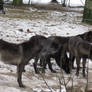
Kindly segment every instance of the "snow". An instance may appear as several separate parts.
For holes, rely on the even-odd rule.
[[[85,0],[67,0],[67,6],[70,2],[70,6],[84,6],[85,2]],[[42,4],[47,3],[48,3],[52,0],[31,0],[32,3],[44,3]],[[30,0],[23,0],[24,2],[25,3],[26,3]],[[64,0],[57,0],[60,4],[61,2],[62,1]]]
[[[67,0],[66,4],[69,5],[70,3],[70,6],[84,6],[85,4],[85,0]],[[52,0],[31,0],[32,3],[38,3],[45,4],[50,2]],[[24,3],[27,3],[28,1],[29,0],[24,0]],[[60,4],[61,2],[62,1],[64,0],[57,0]]]
[[[36,12],[34,11],[39,12],[39,15],[35,15],[34,16],[38,17],[38,19],[29,19],[23,18],[25,19],[15,18],[7,18],[8,12],[7,10],[6,17],[3,14],[3,17],[1,13],[0,18],[0,38],[5,40],[9,42],[15,43],[19,43],[23,42],[27,40],[34,35],[38,34],[43,35],[47,37],[52,35],[63,36],[71,36],[79,34],[81,34],[90,30],[92,30],[92,26],[87,24],[81,23],[83,15],[81,13],[73,12],[63,12],[44,10],[40,10],[29,8],[30,15],[31,17],[31,13]],[[26,72],[24,73],[23,74],[23,82],[27,87],[28,88],[24,89],[18,87],[16,70],[16,66],[5,64],[2,62],[0,62],[0,92],[32,92],[32,90],[35,92],[42,92],[42,91],[46,92],[50,92],[50,88],[49,90],[48,88],[40,75],[35,74],[33,67],[33,64],[34,60],[32,59],[29,64],[25,67]],[[59,82],[57,77],[55,76],[61,76],[59,68],[55,64],[53,67],[59,72],[56,74],[50,73],[52,72],[48,69],[46,70],[46,74],[43,74],[43,76],[45,79],[45,80],[51,88],[52,92],[60,92],[59,86]],[[86,83],[86,79],[82,77],[82,71],[80,71],[80,76],[78,77],[75,76],[75,69],[72,73],[72,74],[74,77],[74,84],[77,85],[78,85],[82,83]],[[66,92],[65,88],[62,84],[61,87],[62,89],[61,92]],[[64,74],[65,77],[67,81],[67,78],[71,75]],[[89,65],[90,69],[92,67],[92,63],[90,60]],[[23,29],[23,32],[19,31],[19,29]],[[27,32],[27,29],[31,30],[30,31],[30,33]],[[69,82],[68,86],[72,85],[71,84],[71,82]],[[39,16],[40,16],[43,17],[40,20]],[[15,17],[17,15],[15,14],[14,14]],[[53,59],[52,62],[54,62],[55,63]],[[42,16],[40,14],[44,15],[43,16]],[[38,0],[34,1],[37,2],[37,1]],[[44,2],[42,0],[40,1]],[[43,13],[46,12],[45,14]],[[47,2],[46,0],[45,2]],[[74,1],[73,3],[75,3]],[[13,16],[13,14],[11,15]],[[81,81],[80,79],[81,77]],[[77,0],[76,1],[77,3]],[[46,16],[45,15],[46,13]]]
[[[84,6],[85,4],[85,0],[65,0],[67,1],[66,4],[72,6]],[[47,4],[51,2],[51,0],[30,0],[30,4],[34,3],[35,5],[35,3],[42,4]],[[23,0],[24,5],[25,4],[28,4],[29,0]],[[62,0],[57,0],[61,5],[61,1],[64,1]],[[12,1],[14,0],[10,0],[8,1]],[[7,0],[5,0],[5,1],[6,1]]]
[[[70,0],[70,6],[84,6],[85,4],[85,0]]]

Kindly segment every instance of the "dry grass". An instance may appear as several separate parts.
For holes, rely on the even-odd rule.
[[[3,17],[14,18],[27,19],[34,20],[38,19],[37,20],[41,19],[42,20],[51,20],[51,16],[50,18],[51,14],[50,16],[50,11],[55,10],[53,11],[67,12],[81,12],[81,13],[84,11],[80,11],[78,10],[76,11],[71,9],[71,8],[67,7],[65,8],[60,6],[62,5],[57,4],[59,5],[55,4],[57,5],[50,4],[48,5],[38,5],[24,6],[26,5],[19,7],[15,7],[11,5],[9,6],[5,6],[6,15],[5,13],[5,15],[1,14],[0,15],[1,16]],[[49,13],[48,11],[49,9]],[[63,22],[63,19],[62,20]]]
[[[47,17],[49,15],[48,12],[45,11],[40,11],[38,12],[36,9],[35,11],[32,11],[34,9],[30,7],[30,9],[29,9],[29,7],[13,7],[12,5],[11,7],[6,7],[5,11],[6,10],[6,14],[4,15],[3,14],[0,14],[0,16],[2,16],[2,17],[8,17],[8,18],[20,18],[20,19],[30,19],[30,20],[43,19],[44,20],[44,19],[49,19]],[[31,9],[31,10],[30,9]]]

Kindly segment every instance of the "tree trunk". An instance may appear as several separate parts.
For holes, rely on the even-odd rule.
[[[28,2],[29,6],[30,4],[30,0]]]
[[[13,0],[13,5],[18,6],[22,5],[23,4],[22,0]]]
[[[83,18],[83,22],[86,22],[92,24],[92,0],[86,0],[84,9]]]
[[[58,3],[57,0],[53,0],[50,2],[54,3]]]
[[[61,5],[64,7],[66,7],[66,0],[64,0],[63,4]]]
[[[0,0],[0,4],[3,4],[4,3],[3,0]]]

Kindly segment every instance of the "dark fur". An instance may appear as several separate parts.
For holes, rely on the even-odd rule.
[[[52,64],[51,66],[50,59],[51,57],[55,59],[58,66],[64,69],[66,73],[69,73],[70,72],[69,67],[69,60],[66,54],[66,52],[63,57],[62,61],[61,63],[61,59],[60,61],[62,54],[63,56],[62,51],[64,44],[68,42],[68,38],[67,37],[53,36],[52,36],[48,38],[48,41],[50,41],[49,44],[46,44],[43,49],[42,49],[40,53],[40,57],[45,57],[43,58],[47,60],[46,61],[49,65],[49,68],[52,69]],[[56,71],[50,70],[54,72]],[[44,61],[46,60],[42,60]]]
[[[51,65],[49,62],[50,62],[50,58],[52,57],[55,58],[56,62],[58,65],[59,66],[61,66],[60,63],[60,57],[63,56],[63,61],[62,59],[63,64],[62,62],[63,65],[62,66],[65,71],[67,73],[71,72],[70,71],[69,64],[69,60],[66,54],[67,50],[69,53],[68,49],[67,45],[68,47],[68,40],[72,37],[66,37],[56,36],[52,36],[47,39],[52,40],[50,41],[54,42],[54,45],[53,43],[48,45],[47,43],[46,45],[41,52],[41,54],[45,54],[42,56],[47,57],[48,55],[47,61],[50,66],[49,65],[50,70],[52,66]],[[90,42],[92,42],[92,31],[90,31],[83,34],[79,35],[76,36],[82,37],[81,38],[86,40]],[[73,66],[74,60],[75,58],[76,57],[72,56],[72,60],[71,61],[73,62],[72,65],[73,69],[74,68],[74,64]],[[57,48],[59,47],[60,45],[63,49],[60,51],[61,50]],[[52,55],[52,50],[53,52],[55,49],[57,52],[53,54]],[[51,49],[53,48],[56,47],[54,50]],[[64,64],[65,61],[65,66]],[[61,54],[62,52],[62,56]],[[64,50],[66,51],[63,51]]]
[[[68,44],[67,44],[69,39],[70,39],[70,37],[66,37],[56,36],[52,36],[47,39],[52,40],[50,41],[54,42],[54,44],[52,43],[48,45],[47,43],[46,45],[41,52],[41,54],[46,54],[42,56],[47,57],[48,55],[47,61],[49,65],[49,67],[53,73],[54,71],[53,72],[52,67],[50,63],[50,59],[51,57],[55,58],[56,62],[58,65],[58,66],[62,66],[60,64],[60,62],[61,52],[63,57],[62,59],[62,63],[63,61],[62,65],[63,63],[62,67],[65,71],[67,73],[71,72],[70,71],[69,64],[69,60],[66,54],[67,50],[69,53],[67,45],[68,46]],[[82,37],[81,38],[86,40],[90,42],[92,42],[92,31],[90,31],[83,34],[79,35],[76,36]],[[72,67],[74,68],[74,63],[73,65],[75,57],[73,55],[72,57],[72,61],[71,59],[72,63]],[[63,49],[60,51],[61,50],[57,48],[60,46],[61,46],[61,44]],[[56,53],[52,54],[51,55],[52,51],[57,51]],[[53,50],[52,49],[52,48],[56,48]],[[66,51],[63,51],[64,50]]]
[[[60,49],[59,50],[59,46],[55,49],[57,49],[57,52],[56,53],[51,56],[54,57],[58,66],[63,69],[66,73],[70,73],[69,64],[69,60],[66,53],[63,53],[64,46],[66,46],[69,39],[69,37],[55,36],[51,36],[47,39],[49,39],[53,42],[57,43],[58,44],[56,45],[60,45]],[[63,57],[62,59],[60,58]]]
[[[48,56],[50,57],[50,55],[56,53],[58,50],[56,50],[60,48],[60,45],[57,44],[56,42],[54,42],[49,39],[46,40],[43,45],[43,48],[41,49],[41,52],[39,53],[38,57],[37,56],[34,63],[34,68],[35,68],[36,73],[38,73],[38,71],[37,71],[37,62],[38,62],[38,60],[40,58],[42,62],[42,63],[43,64],[42,67],[43,67],[43,71],[46,71],[44,69],[45,66],[46,66],[46,63],[48,63],[49,66],[49,68],[52,72],[57,72],[52,69],[52,65],[49,58],[48,58]],[[49,55],[47,56],[47,55]],[[42,40],[41,41],[42,41]]]
[[[34,36],[32,37],[31,37],[29,41],[21,43],[22,44],[15,44],[11,43],[1,40],[0,41],[0,55],[1,59],[4,63],[13,64],[11,65],[16,65],[17,66],[17,70],[18,76],[17,80],[20,87],[24,87],[24,84],[23,86],[21,79],[22,81],[22,73],[26,64],[28,64],[29,60],[35,57],[37,57],[41,49],[42,49],[41,44],[43,44],[43,42],[39,43],[41,42],[39,41],[43,39],[44,42],[46,38],[42,36]]]
[[[92,31],[89,31],[82,34],[76,36],[78,36],[82,38],[82,39],[87,41],[91,43],[92,43]],[[71,59],[72,63],[72,67],[74,70],[74,62],[75,58],[76,57],[72,56],[72,61]]]
[[[83,39],[91,43],[92,43],[92,31],[87,31],[89,32],[86,32],[82,34],[78,35],[79,36]]]
[[[41,52],[42,50],[44,50],[43,48],[47,47],[49,44],[53,43],[49,39],[46,38],[45,37],[43,38],[42,36],[40,39],[38,38],[38,42],[41,46],[39,47],[40,48],[40,51],[39,54],[35,57],[35,61],[33,65],[34,65],[34,68],[36,73],[39,73],[38,69],[37,69],[37,63],[39,58],[40,59],[44,65],[41,66],[43,67],[43,71],[45,71],[44,67],[45,67],[45,63],[48,61],[46,57],[46,60],[45,61],[43,55],[44,53]],[[52,68],[51,62],[48,63],[50,71],[51,70],[51,72],[56,72]],[[54,48],[56,48],[56,47],[52,48],[52,53],[55,53],[55,49]],[[36,46],[37,44],[35,44]],[[44,38],[45,38],[45,39]],[[45,52],[45,51],[44,51]],[[49,52],[48,52],[49,53]]]
[[[82,40],[82,38],[75,36],[76,37],[71,37],[69,40],[68,46],[70,54],[74,56],[75,56],[77,65],[77,68],[76,75],[79,75],[80,63],[80,59],[83,58],[83,76],[85,76],[85,70],[86,58],[88,58],[92,59],[92,45],[86,41]],[[71,56],[70,59],[72,58]]]

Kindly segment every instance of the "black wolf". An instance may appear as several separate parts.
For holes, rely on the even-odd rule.
[[[43,62],[43,65],[44,63],[43,67],[46,67],[46,64],[45,63],[47,62],[51,71],[54,72],[55,72],[52,68],[52,64],[50,63],[50,59],[51,57],[55,59],[58,66],[64,69],[66,73],[70,73],[69,64],[69,59],[66,54],[67,50],[69,53],[68,49],[67,45],[68,47],[68,41],[70,37],[55,36],[50,36],[49,38],[48,36],[48,41],[46,42],[45,40],[45,43],[40,53],[40,56],[43,57],[41,56],[45,57],[45,61],[44,58],[42,61],[42,58],[39,59]],[[92,36],[91,38],[92,34],[92,31],[90,31],[83,34],[79,35],[76,36],[79,36],[84,39],[88,41],[92,42]],[[34,63],[34,67],[37,73],[37,71],[36,64],[38,60],[38,58],[36,58],[36,62]],[[71,61],[73,62],[72,65],[73,69],[74,67],[74,65],[73,65],[74,61],[75,58],[74,55]],[[60,57],[63,56],[63,58]]]
[[[78,36],[82,38],[82,39],[91,43],[92,43],[92,31],[89,31],[82,34],[78,35],[75,36]],[[72,67],[74,70],[74,62],[75,58],[76,57],[72,56],[72,61],[71,59],[72,63]]]
[[[53,42],[57,43],[57,45],[60,45],[60,49],[59,50],[59,46],[55,49],[57,49],[57,53],[53,54],[52,57],[54,57],[58,66],[63,69],[66,73],[70,73],[69,64],[69,58],[67,57],[67,53],[63,53],[63,50],[66,46],[67,48],[67,42],[68,44],[69,37],[57,36],[51,36],[47,38],[49,39]],[[61,57],[62,57],[62,58],[61,59]]]
[[[82,39],[81,37],[75,36],[76,37],[71,37],[69,40],[68,46],[69,50],[69,53],[74,56],[75,56],[77,65],[76,75],[79,75],[80,63],[80,59],[83,58],[83,62],[82,60],[83,64],[82,62],[83,66],[83,75],[85,78],[85,70],[86,58],[88,58],[92,59],[92,45],[88,42]],[[72,59],[72,57],[69,58]]]
[[[10,43],[2,40],[1,38],[0,41],[0,59],[5,63],[6,63],[10,64],[15,65],[17,66],[17,70],[18,76],[17,80],[20,87],[24,87],[23,83],[22,82],[22,73],[24,70],[25,65],[27,65],[30,59],[34,58],[34,57],[38,56],[39,53],[42,48],[41,44],[44,44],[41,42],[40,44],[40,39],[43,39],[43,43],[46,38],[42,36],[34,36],[30,38],[29,41],[24,42],[19,44]]]
[[[34,64],[34,68],[37,74],[38,73],[39,73],[37,69],[37,64],[39,57],[40,59],[41,64],[42,63],[43,71],[44,73],[46,65],[48,62],[48,65],[50,70],[55,73],[56,71],[52,69],[52,65],[49,58],[47,57],[47,53],[50,58],[50,54],[51,55],[57,52],[60,47],[61,46],[47,38],[47,41],[46,39],[39,54],[38,57],[36,57]],[[43,42],[42,39],[41,41]],[[40,41],[40,43],[41,43],[41,42]],[[41,61],[42,61],[42,62],[41,63]]]
[[[52,41],[43,36],[36,37],[38,38],[38,43],[40,44],[39,49],[39,54],[35,56],[34,60],[35,59],[34,65],[33,63],[35,71],[36,73],[40,73],[39,72],[37,68],[37,63],[39,58],[42,62],[44,64],[42,65],[43,69],[44,72],[45,70],[44,66],[45,68],[45,63],[48,61],[46,57],[46,60],[44,60],[44,58],[42,54],[42,51],[44,47],[45,49],[48,45],[52,44]],[[52,69],[52,65],[50,61],[48,62],[49,68],[51,71],[52,72],[54,72],[55,74],[56,71]],[[57,48],[53,46],[50,53],[54,53],[58,50],[54,49]],[[35,43],[36,46],[39,46],[37,45],[39,44]]]
[[[69,63],[69,59],[66,54],[68,51],[69,53],[68,48],[68,42],[71,37],[67,37],[57,36],[51,36],[47,38],[52,41],[54,44],[48,44],[50,45],[47,44],[43,49],[41,52],[41,54],[44,54],[44,57],[48,57],[47,60],[47,61],[50,66],[51,67],[52,67],[50,63],[50,58],[53,57],[56,61],[57,65],[61,67],[62,65],[62,67],[65,71],[66,73],[70,73]],[[92,42],[92,31],[88,31],[90,32],[86,32],[82,34],[78,35],[76,35],[87,41]],[[74,63],[73,65],[75,57],[72,55],[72,61],[71,59],[72,65],[73,69],[74,67]],[[51,48],[55,48],[53,47],[57,47],[53,50],[57,50],[57,52],[53,54],[51,54],[52,52]],[[63,58],[60,57],[63,56]]]
[[[47,62],[49,65],[50,70],[52,67],[51,63],[50,62],[50,58],[54,58],[55,59],[57,64],[59,67],[64,69],[66,73],[70,73],[69,66],[69,60],[65,52],[65,54],[62,54],[62,52],[64,44],[68,42],[68,37],[53,36],[52,36],[48,37],[48,39],[49,43],[46,43],[46,44],[43,48],[40,53],[40,57],[44,59],[42,60],[43,62],[46,61],[45,63]],[[61,56],[64,55],[62,60],[61,61]],[[47,65],[43,65],[45,66]]]

